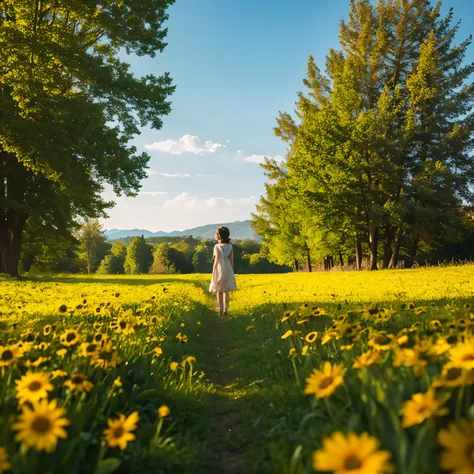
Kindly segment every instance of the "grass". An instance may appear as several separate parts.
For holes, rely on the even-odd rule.
[[[0,396],[0,447],[5,446],[14,472],[68,472],[123,473],[135,471],[173,473],[269,473],[304,474],[313,472],[312,453],[323,447],[323,440],[337,431],[369,434],[380,441],[382,449],[390,451],[392,463],[400,474],[441,473],[438,434],[456,420],[469,419],[472,392],[468,382],[452,387],[438,386],[437,395],[450,394],[446,416],[430,416],[411,427],[402,427],[404,404],[416,393],[426,393],[452,359],[453,348],[465,341],[471,344],[471,305],[474,301],[474,266],[377,272],[238,276],[239,291],[231,296],[231,316],[221,321],[216,314],[214,299],[207,293],[208,275],[115,277],[60,276],[20,281],[0,281],[0,344],[3,348],[33,336],[35,346],[43,342],[50,344],[44,351],[33,347],[18,360],[2,369]],[[56,378],[51,396],[66,408],[71,424],[67,440],[59,440],[57,449],[51,454],[31,450],[25,453],[13,439],[11,425],[22,409],[15,398],[15,382],[28,370],[50,372],[61,367],[69,376],[79,369],[95,383],[90,394],[71,395]],[[62,331],[80,326],[82,342],[97,332],[92,323],[99,321],[114,343],[123,361],[110,369],[92,368],[78,353],[77,347],[69,349],[65,360],[56,356]],[[106,446],[102,434],[108,420],[120,413],[130,414],[134,410],[141,414],[136,440],[130,442],[125,452]],[[324,398],[304,394],[309,374],[322,368],[324,361],[345,366],[344,383]],[[390,347],[379,351],[379,363],[360,370],[351,368],[359,354],[371,350],[374,336],[390,335]],[[160,405],[169,405],[172,414],[164,419],[160,444],[151,444],[159,419],[155,412]],[[171,361],[182,362],[188,355],[197,358],[191,370],[180,368],[176,373],[169,369]],[[115,333],[116,322],[122,318],[137,326],[134,334]],[[121,376],[123,387],[109,401],[111,382]],[[45,324],[56,324],[56,335],[49,339],[42,336]],[[316,343],[308,344],[304,337],[311,331],[318,332]],[[156,358],[151,351],[159,344],[164,354]],[[177,343],[176,334],[186,334],[187,343]],[[441,329],[435,331],[430,327],[433,320],[440,321]],[[348,336],[347,327],[357,327],[357,334]],[[161,317],[158,325],[151,325],[153,314]],[[408,343],[399,345],[399,337],[406,335]],[[50,359],[32,367],[42,356]],[[313,306],[323,309],[314,316]],[[90,411],[86,417],[79,408]],[[58,310],[64,303],[67,312]],[[76,309],[86,299],[85,307]]]

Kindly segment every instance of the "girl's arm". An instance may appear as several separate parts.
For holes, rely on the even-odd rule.
[[[232,265],[232,268],[234,272],[234,266],[233,253],[233,249],[232,249],[229,255],[229,259]]]
[[[219,253],[216,248],[217,247],[214,247],[213,260],[213,274],[214,272],[214,271],[218,262],[219,262]]]

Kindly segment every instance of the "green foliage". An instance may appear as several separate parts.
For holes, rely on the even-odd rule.
[[[110,254],[106,255],[102,261],[96,273],[103,274],[121,274],[125,273],[124,267],[127,251],[126,247],[120,242],[115,242],[111,250]]]
[[[433,5],[427,0],[415,0],[404,2],[379,1],[374,5],[368,0],[353,0],[350,7],[349,20],[341,23],[340,37],[341,49],[329,51],[324,75],[317,67],[313,58],[309,57],[307,77],[304,81],[309,95],[299,94],[295,119],[287,113],[280,113],[274,133],[289,144],[286,162],[280,165],[267,161],[263,166],[272,181],[254,219],[254,228],[266,237],[269,253],[275,259],[299,259],[302,253],[298,238],[307,241],[312,256],[321,259],[326,254],[355,255],[359,267],[363,248],[370,256],[370,269],[396,266],[402,253],[413,261],[420,250],[462,240],[467,236],[461,224],[466,214],[463,206],[473,202],[474,164],[472,157],[474,125],[474,85],[471,78],[474,65],[463,62],[471,39],[455,44],[454,39],[460,24],[453,24],[453,11],[444,18],[440,16],[440,4]]]
[[[97,220],[87,220],[80,228],[77,234],[77,239],[79,242],[79,250],[78,254],[80,262],[82,262],[83,266],[89,274],[95,272],[98,268],[102,260],[109,251],[111,246],[105,236],[101,223]]]
[[[116,2],[111,0],[95,3],[84,0],[75,1],[35,2],[28,0],[0,2],[0,86],[3,90],[0,126],[0,239],[0,272],[16,274],[24,226],[29,218],[40,218],[52,226],[70,230],[77,215],[83,218],[102,216],[113,204],[102,198],[103,184],[108,182],[117,194],[134,195],[140,187],[149,157],[128,144],[144,125],[159,129],[162,125],[161,118],[171,110],[167,97],[174,91],[169,75],[134,77],[129,70],[129,65],[119,57],[119,53],[154,56],[167,45],[164,41],[167,31],[162,24],[167,18],[166,10],[173,0],[160,0]]]
[[[127,248],[126,256],[124,266],[124,270],[126,274],[144,274],[148,273],[153,262],[153,253],[152,248],[145,240],[143,236],[139,237],[135,237]]]

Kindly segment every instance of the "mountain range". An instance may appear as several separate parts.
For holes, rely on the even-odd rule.
[[[178,237],[191,236],[197,238],[205,238],[212,239],[217,228],[221,225],[228,227],[231,235],[231,239],[257,239],[250,224],[251,220],[246,220],[244,221],[238,221],[222,224],[211,224],[197,227],[180,231],[165,232],[163,231],[152,232],[145,229],[114,229],[106,230],[105,234],[109,240],[123,239],[127,237],[144,236],[145,238],[154,237]]]

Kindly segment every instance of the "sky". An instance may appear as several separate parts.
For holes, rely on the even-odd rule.
[[[265,156],[283,160],[287,145],[274,135],[273,131],[279,111],[293,112],[298,90],[302,92],[308,56],[312,54],[320,67],[324,70],[324,60],[329,48],[338,48],[339,20],[348,18],[349,0],[178,0],[169,10],[167,45],[163,53],[151,58],[125,57],[135,75],[170,73],[177,91],[170,97],[172,112],[163,118],[162,130],[144,129],[134,142],[139,151],[147,151],[150,156],[148,176],[143,182],[139,195],[133,198],[117,197],[106,187],[104,198],[115,200],[116,205],[103,222],[105,228],[129,229],[136,228],[158,231],[183,230],[202,225],[249,219],[264,190],[265,176],[259,164]],[[458,37],[462,40],[474,32],[474,0],[443,0],[443,10],[453,6],[456,20],[463,20]],[[467,59],[474,62],[474,46],[471,46]]]

